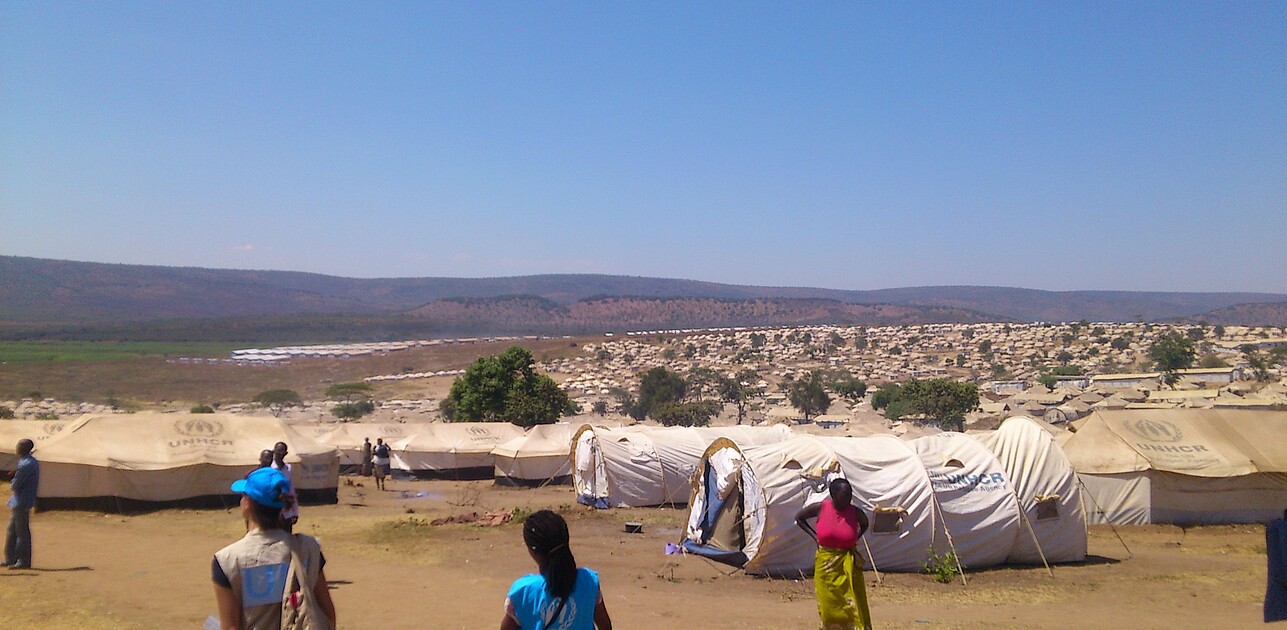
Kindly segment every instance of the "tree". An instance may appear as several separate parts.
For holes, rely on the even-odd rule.
[[[13,409],[7,406],[0,406],[0,419],[15,419],[15,413]]]
[[[877,410],[886,409],[898,396],[901,386],[896,383],[885,383],[873,394],[871,404],[873,409]]]
[[[1193,340],[1177,333],[1172,332],[1160,336],[1150,347],[1148,352],[1149,356],[1154,362],[1157,369],[1162,373],[1162,380],[1168,385],[1173,386],[1178,380],[1178,370],[1191,368],[1195,359],[1195,350]]]
[[[992,350],[992,343],[989,339],[985,339],[980,341],[978,345],[978,349],[981,354],[990,354]]]
[[[252,398],[252,402],[269,409],[273,410],[276,417],[280,417],[286,408],[301,405],[302,401],[300,396],[297,392],[287,389],[275,389],[261,392]]]
[[[1200,341],[1205,338],[1206,334],[1204,328],[1197,326],[1189,329],[1186,333],[1186,335],[1190,340],[1195,342]]]
[[[1072,353],[1066,350],[1063,350],[1058,353],[1055,359],[1061,363],[1061,364],[1066,365],[1073,359]]]
[[[856,337],[854,344],[854,348],[860,350],[864,350],[868,348],[869,344],[868,338],[864,336]]]
[[[737,420],[739,425],[744,421],[749,401],[754,391],[752,383],[758,381],[758,375],[753,370],[745,369],[740,371],[733,377],[721,377],[717,384],[717,390],[722,402],[733,404],[737,411]]]
[[[591,407],[592,413],[599,416],[606,416],[608,409],[608,405],[606,401],[599,400],[594,402]]]
[[[919,414],[947,429],[952,428],[958,431],[964,431],[964,415],[977,409],[979,404],[979,394],[977,386],[972,383],[963,383],[945,379],[913,380],[900,387],[898,400],[905,401],[911,414]]]
[[[831,399],[826,390],[823,376],[819,371],[815,370],[807,373],[801,378],[790,383],[787,392],[788,401],[804,416],[806,421],[817,415],[824,413],[830,407]]]
[[[357,382],[351,383],[339,383],[332,385],[326,390],[325,395],[328,399],[337,399],[342,398],[346,403],[353,402],[353,398],[363,399],[370,398],[372,389],[371,385],[367,383]]]
[[[1214,353],[1209,353],[1202,356],[1198,363],[1199,367],[1206,368],[1220,368],[1229,367],[1228,363],[1220,356]]]
[[[719,375],[713,369],[704,367],[700,367],[689,370],[687,378],[687,391],[694,395],[698,402],[703,401],[705,390],[709,387],[715,386],[719,379]]]
[[[848,376],[850,377],[837,379],[832,383],[831,388],[835,393],[851,403],[857,403],[863,399],[867,391],[867,385],[864,381]]]
[[[720,404],[713,400],[682,403],[667,403],[659,405],[652,410],[651,416],[665,426],[707,426],[711,417],[719,412]]]
[[[1110,347],[1116,350],[1126,350],[1130,345],[1129,340],[1123,336],[1119,336],[1110,341]]]
[[[331,414],[345,421],[353,421],[358,419],[365,415],[374,411],[374,404],[369,400],[363,400],[355,402],[346,402],[338,404],[331,409]]]
[[[1269,362],[1264,356],[1257,352],[1248,353],[1248,366],[1251,372],[1252,378],[1261,382],[1270,380]]]
[[[465,374],[455,380],[447,397],[439,407],[449,421],[509,421],[522,427],[553,423],[562,415],[575,412],[576,407],[567,394],[548,376],[536,373],[531,352],[518,346],[512,346],[499,354],[480,358],[467,368]]]
[[[832,346],[839,348],[846,346],[846,341],[837,331],[833,331],[828,335],[828,340]]]
[[[1053,390],[1056,386],[1058,382],[1057,376],[1049,372],[1045,372],[1040,375],[1037,380],[1040,384],[1045,386],[1049,390]]]
[[[678,374],[659,366],[646,371],[641,379],[638,398],[635,404],[635,410],[639,418],[651,416],[654,409],[662,405],[678,403],[683,401],[688,392],[688,382]]]

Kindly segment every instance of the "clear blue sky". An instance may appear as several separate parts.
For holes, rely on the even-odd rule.
[[[948,284],[1004,285],[1051,289],[1256,290],[1287,292],[1287,2],[996,2],[878,3],[532,3],[0,2],[0,254],[108,262],[312,271],[347,276],[482,276],[585,272],[690,278],[733,283],[861,288]]]

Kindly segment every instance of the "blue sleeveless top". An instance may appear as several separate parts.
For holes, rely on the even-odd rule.
[[[522,630],[594,630],[594,612],[600,597],[598,573],[586,568],[579,568],[573,590],[557,619],[551,619],[562,600],[550,595],[546,589],[546,579],[538,574],[525,575],[514,582],[507,595]]]

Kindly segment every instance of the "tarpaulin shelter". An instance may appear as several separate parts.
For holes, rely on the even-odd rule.
[[[540,424],[531,428],[523,435],[501,443],[493,449],[495,483],[501,485],[536,486],[550,484],[568,484],[572,479],[570,454],[572,437],[582,425],[564,424]]]
[[[686,504],[691,493],[691,479],[707,447],[718,437],[733,438],[740,446],[779,442],[791,436],[791,430],[784,426],[752,427],[743,426],[690,428],[682,427],[631,427],[613,430],[584,424],[572,438],[573,477],[580,502],[601,507],[638,507]]]
[[[335,449],[318,444],[276,418],[222,414],[141,414],[83,415],[39,447],[41,470],[38,504],[40,508],[85,508],[112,511],[173,505],[198,506],[232,506],[240,499],[230,491],[230,484],[257,467],[261,451],[283,441],[288,445],[294,488],[301,503],[336,503],[339,457]]]
[[[1090,522],[1122,524],[1172,523],[1181,525],[1266,522],[1280,514],[1287,499],[1287,411],[1216,409],[1176,409],[1100,410],[1077,422],[1077,430],[1062,445],[1083,486]]]
[[[414,432],[407,437],[392,443],[391,467],[396,474],[405,474],[418,478],[438,478],[468,480],[491,479],[494,473],[493,450],[502,443],[523,435],[523,429],[509,422],[444,422],[401,426],[414,427]]]
[[[1026,416],[1017,416],[1006,419],[995,431],[974,435],[996,457],[1010,481],[1024,519],[1023,529],[1031,527],[1031,532],[1021,532],[1008,558],[1008,563],[1037,564],[1045,562],[1078,562],[1084,560],[1087,552],[1087,535],[1081,490],[1071,464],[1056,441],[1056,436],[1067,432]]]

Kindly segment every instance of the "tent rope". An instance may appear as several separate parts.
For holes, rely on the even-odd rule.
[[[875,574],[878,585],[883,585],[883,579],[875,561],[874,556],[872,552],[865,536],[861,538],[861,539],[867,552],[867,558],[872,564],[874,574]]]
[[[1079,476],[1077,476],[1077,482],[1081,489],[1081,497],[1089,496],[1091,501],[1095,503],[1098,513],[1104,516],[1105,523],[1109,525],[1110,529],[1121,543],[1128,554],[1127,560],[1133,558],[1133,553],[1120,534],[1117,530],[1114,524],[1108,517],[1102,506],[1098,503],[1093,494],[1089,493],[1083,483]],[[1084,499],[1083,502],[1083,513],[1088,526],[1089,514],[1084,508]]]

